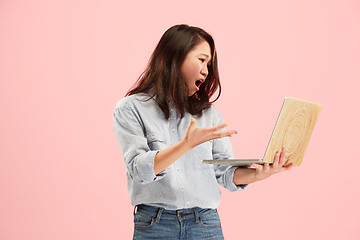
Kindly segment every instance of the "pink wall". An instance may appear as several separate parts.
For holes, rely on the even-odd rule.
[[[223,197],[219,209],[226,239],[360,239],[359,226],[360,219],[359,168],[359,150],[360,14],[360,2],[355,0],[331,1],[320,0],[228,1],[184,1],[173,3],[169,1],[131,1],[124,3],[120,1],[74,0],[69,1],[25,0],[1,0],[0,5],[0,235],[1,240],[128,239],[132,237],[132,207],[127,193],[125,171],[120,149],[112,132],[112,112],[116,103],[132,85],[145,66],[154,47],[165,30],[178,22],[203,27],[213,35],[217,45],[223,94],[216,105],[222,112],[227,123],[240,133],[232,139],[237,157],[259,157],[263,154],[284,97],[291,96],[321,103],[323,108],[302,165],[289,172],[280,174],[253,185],[245,191],[234,194],[222,189]]]

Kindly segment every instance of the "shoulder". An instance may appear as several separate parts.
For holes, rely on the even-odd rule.
[[[217,117],[222,117],[222,115],[218,109],[212,104],[211,105],[211,106],[203,111],[203,114],[210,116],[209,115],[216,118]]]
[[[119,110],[132,109],[149,101],[152,102],[152,100],[149,95],[148,95],[144,93],[137,93],[139,94],[134,94],[123,98],[118,101],[115,106],[115,110]]]

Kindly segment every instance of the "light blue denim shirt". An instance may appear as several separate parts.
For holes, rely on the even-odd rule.
[[[231,191],[243,190],[247,185],[236,186],[233,181],[233,175],[236,167],[223,166],[212,164],[202,164],[201,159],[224,159],[233,158],[233,149],[228,137],[209,141],[199,145],[186,153],[158,175],[154,174],[154,160],[156,153],[178,142],[183,138],[192,117],[196,119],[197,126],[206,127],[216,126],[222,123],[222,115],[212,106],[203,112],[201,117],[192,116],[187,112],[182,119],[175,109],[170,106],[170,119],[165,119],[164,114],[154,99],[147,100],[148,96],[141,94],[135,94],[122,99],[117,103],[113,113],[113,130],[122,151],[125,162],[127,178],[128,189],[132,205],[146,204],[171,210],[196,207],[205,208],[217,208],[220,202],[220,189],[218,183]]]

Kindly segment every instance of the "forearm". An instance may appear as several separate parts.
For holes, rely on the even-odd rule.
[[[261,180],[256,178],[256,170],[252,168],[237,168],[234,173],[233,182],[234,180],[235,185],[248,184]]]
[[[163,171],[188,151],[192,149],[191,148],[188,143],[184,140],[181,141],[165,149],[158,152],[155,157],[154,162],[154,171],[156,175]]]

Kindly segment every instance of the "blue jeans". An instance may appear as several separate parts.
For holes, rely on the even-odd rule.
[[[196,208],[176,210],[166,210],[162,208],[153,207],[148,205],[138,205],[137,210],[134,216],[134,235],[133,239],[164,239],[168,240],[179,239],[179,240],[186,239],[211,239],[215,240],[224,239],[219,216],[216,209],[208,209]]]

